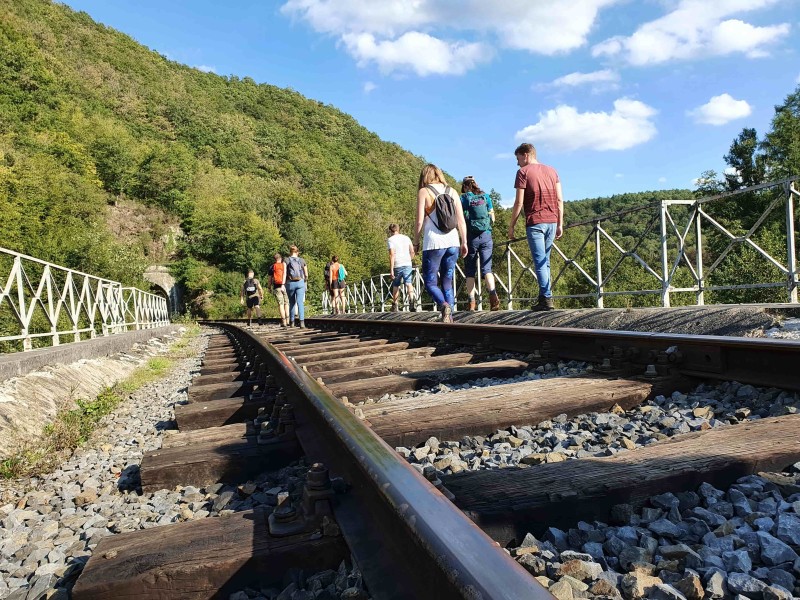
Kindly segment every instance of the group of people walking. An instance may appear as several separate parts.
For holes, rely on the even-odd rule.
[[[492,268],[494,209],[490,195],[481,189],[473,176],[462,179],[460,196],[447,182],[441,169],[433,164],[426,164],[421,171],[418,186],[414,240],[402,234],[397,224],[389,225],[387,243],[392,281],[392,311],[398,311],[400,290],[405,287],[411,307],[417,304],[412,276],[414,259],[419,250],[422,237],[422,277],[426,290],[436,304],[443,322],[452,322],[452,311],[455,304],[453,281],[457,259],[463,257],[470,311],[477,308],[476,282],[480,260],[480,275],[485,280],[491,310],[499,310],[500,304]],[[533,310],[553,310],[550,270],[550,254],[554,241],[561,237],[563,229],[563,197],[558,173],[551,167],[538,162],[535,147],[524,142],[515,151],[518,168],[514,185],[516,194],[508,229],[508,239],[514,239],[516,221],[524,213],[527,238],[539,287],[539,299]],[[288,327],[299,316],[299,327],[304,327],[304,303],[308,274],[306,262],[300,257],[297,246],[291,246],[290,255],[284,262],[280,254],[275,254],[275,262],[269,269],[270,283],[278,304],[283,327]],[[324,271],[326,292],[330,295],[333,314],[346,312],[346,269],[337,256],[333,256]],[[263,289],[251,270],[242,287],[241,302],[247,306],[247,318],[251,320],[253,307],[259,319]]]
[[[288,327],[290,323],[294,323],[295,317],[299,317],[299,327],[304,328],[304,305],[308,276],[308,269],[306,261],[299,256],[299,248],[293,244],[290,248],[290,256],[284,261],[282,255],[277,252],[274,256],[274,262],[268,269],[270,286],[278,304],[282,327]],[[242,305],[246,305],[246,318],[252,323],[252,312],[255,308],[257,318],[261,321],[261,312],[260,305],[264,295],[262,286],[251,268],[248,273],[240,292],[240,300]]]
[[[412,258],[422,235],[422,276],[425,288],[439,308],[443,322],[452,322],[452,309],[455,303],[453,281],[458,256],[465,258],[464,268],[470,310],[475,310],[477,303],[475,293],[478,262],[489,294],[490,310],[499,310],[500,303],[492,270],[494,208],[490,196],[483,191],[471,175],[462,179],[460,196],[448,185],[442,172],[436,165],[428,164],[423,167],[419,178],[414,243],[410,250]],[[518,166],[515,182],[516,195],[508,231],[508,239],[514,239],[515,224],[524,210],[527,238],[539,287],[539,299],[533,310],[553,310],[550,270],[550,254],[554,240],[561,238],[563,227],[563,199],[559,177],[555,169],[538,162],[535,148],[526,142],[514,150]],[[393,292],[395,298],[403,279],[402,274],[396,275],[392,261]],[[393,241],[397,233],[396,229],[389,243],[391,262]]]

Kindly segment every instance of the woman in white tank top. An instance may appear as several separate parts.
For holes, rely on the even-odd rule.
[[[438,306],[441,313],[443,322],[452,322],[451,312],[455,302],[453,286],[453,278],[458,255],[467,256],[467,244],[466,227],[459,195],[448,186],[441,170],[433,164],[427,164],[422,170],[418,184],[417,214],[414,241],[415,250],[419,248],[419,236],[423,234],[422,258],[422,274],[426,289]],[[456,217],[456,227],[444,232],[437,220],[435,202],[437,195],[448,193],[453,202],[453,211]]]

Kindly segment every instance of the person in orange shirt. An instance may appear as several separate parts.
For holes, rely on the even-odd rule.
[[[277,300],[281,321],[281,327],[285,329],[288,325],[289,311],[289,300],[285,285],[286,281],[286,271],[281,254],[277,252],[274,256],[275,263],[269,267],[269,272],[273,294]]]

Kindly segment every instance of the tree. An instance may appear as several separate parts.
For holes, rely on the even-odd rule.
[[[800,175],[800,85],[787,97],[784,103],[775,107],[775,114],[771,124],[771,131],[767,133],[761,145],[765,155],[766,166],[768,170],[770,179],[780,179],[793,176]]]
[[[744,128],[737,138],[733,140],[728,153],[723,157],[732,172],[725,172],[725,181],[728,191],[734,191],[743,187],[754,186],[765,182],[766,164],[766,157],[759,152],[759,143],[756,130],[752,128]]]

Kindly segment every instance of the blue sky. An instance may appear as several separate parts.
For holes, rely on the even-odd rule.
[[[514,147],[523,140],[536,144],[540,160],[555,167],[560,173],[567,200],[646,190],[692,187],[692,180],[707,168],[722,171],[729,144],[744,126],[767,130],[775,108],[800,82],[800,0],[439,0],[302,0],[217,2],[209,0],[69,0],[65,3],[176,61],[222,75],[232,74],[295,90],[353,115],[363,126],[444,168],[456,177],[472,174],[485,189],[496,188],[507,203],[513,197]]]

